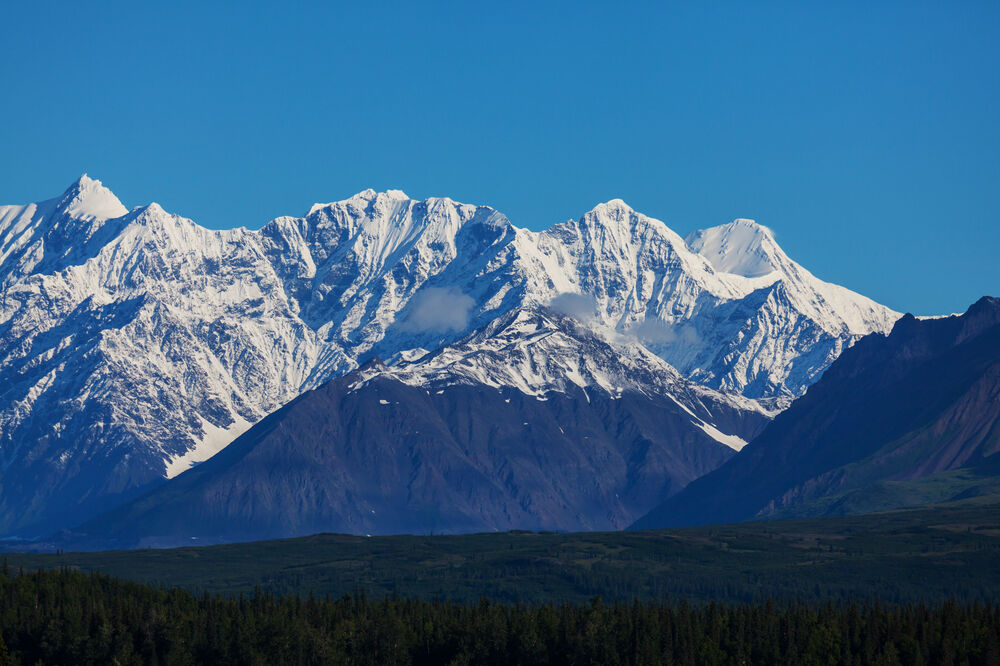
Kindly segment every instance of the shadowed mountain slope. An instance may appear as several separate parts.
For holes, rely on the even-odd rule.
[[[570,319],[543,311],[521,311],[501,318],[463,340],[415,362],[388,368],[378,360],[305,394],[263,420],[220,453],[149,494],[79,528],[100,546],[131,545],[234,541],[301,535],[324,531],[366,534],[466,532],[518,529],[585,530],[621,528],[690,481],[721,464],[769,421],[770,415],[754,401],[717,392],[683,378],[668,365],[639,348],[618,346],[593,334]],[[544,379],[531,386],[524,382],[561,374],[572,378],[552,390]]]
[[[192,537],[207,543],[303,535],[326,531],[365,534],[467,532],[521,529],[593,530],[623,528],[657,501],[732,456],[733,450],[690,426],[690,416],[672,401],[628,392],[617,398],[595,391],[578,390],[541,399],[509,389],[462,385],[431,392],[380,376],[352,391],[353,374],[309,392],[262,421],[219,454],[140,499],[91,521],[78,530],[108,546],[175,545],[189,543]],[[731,414],[763,425],[765,417]]]
[[[935,485],[940,496],[958,476],[938,476],[963,468],[987,470],[980,484],[989,489],[989,470],[995,468],[1000,447],[1000,299],[984,297],[963,315],[922,321],[908,315],[899,320],[888,337],[870,335],[845,352],[810,389],[727,464],[695,482],[635,523],[635,529],[729,522],[751,518],[846,513],[852,508],[889,508],[921,499]],[[976,483],[957,483],[955,493],[975,494]],[[905,490],[913,491],[915,500],[907,500]],[[877,501],[871,493],[885,495]],[[924,486],[913,485],[924,478]]]

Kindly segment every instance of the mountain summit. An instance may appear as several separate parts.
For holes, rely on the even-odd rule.
[[[102,232],[108,219],[124,216],[128,212],[115,195],[98,181],[84,174],[66,189],[61,196],[46,201],[19,206],[0,206],[0,287],[5,288],[11,285],[18,279],[34,273],[55,272],[72,263],[84,261],[94,246],[108,240]]]
[[[209,230],[153,205],[128,212],[100,182],[83,177],[55,200],[0,208],[0,387],[0,457],[5,481],[0,496],[0,533],[35,533],[82,520],[211,457],[247,428],[302,393],[350,372],[375,355],[401,365],[465,340],[505,315],[545,307],[638,354],[658,359],[685,380],[757,405],[746,409],[770,413],[804,391],[844,349],[868,332],[887,332],[899,315],[863,297],[819,280],[783,255],[769,235],[758,243],[708,242],[708,236],[690,246],[667,226],[614,199],[579,218],[537,233],[517,227],[497,210],[442,199],[412,200],[400,191],[365,191],[346,200],[313,206],[305,217],[280,217],[258,229]],[[517,368],[551,367],[553,371],[523,378],[523,385],[541,391],[566,384],[562,362]],[[766,275],[746,276],[748,261],[740,257],[760,251],[775,268]]]
[[[94,180],[84,174],[65,191],[56,207],[61,214],[74,218],[92,220],[120,217],[128,212],[118,198],[98,180]]]
[[[792,262],[777,244],[771,230],[749,219],[737,219],[729,224],[693,232],[687,237],[686,241],[690,248],[706,258],[716,270],[749,278],[763,277],[789,266]]]

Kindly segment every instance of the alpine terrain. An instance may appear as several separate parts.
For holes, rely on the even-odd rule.
[[[1000,299],[983,297],[963,315],[922,320],[906,315],[898,321],[888,337],[868,336],[836,360],[820,380],[773,421],[740,455],[692,484],[635,523],[636,529],[727,522],[759,518],[799,517],[861,513],[1000,493]]]
[[[516,227],[501,212],[439,198],[416,201],[397,191],[365,191],[340,202],[314,205],[304,217],[280,217],[258,229],[209,230],[152,204],[127,210],[101,182],[83,176],[56,199],[0,210],[0,534],[31,536],[76,524],[130,500],[212,457],[245,431],[237,451],[212,465],[234,471],[234,456],[266,455],[275,465],[314,428],[324,427],[337,448],[323,458],[324,469],[356,464],[407,496],[398,516],[431,515],[474,477],[506,485],[491,499],[468,492],[453,514],[417,522],[421,529],[475,529],[526,524],[567,528],[623,525],[727,458],[793,398],[803,393],[841,352],[866,334],[889,331],[899,314],[843,288],[821,281],[786,256],[769,230],[746,219],[695,233],[686,239],[617,199],[540,233]],[[282,487],[315,492],[314,503],[342,502],[327,518],[349,530],[394,530],[404,523],[356,517],[365,510],[391,512],[387,506],[365,508],[358,470],[340,467],[341,477],[305,477]],[[579,479],[608,475],[580,497],[567,498],[542,482],[574,455]],[[506,429],[527,422],[537,435],[457,433],[459,418],[477,407],[489,410],[476,427]],[[313,419],[277,443],[273,434],[290,414],[322,405],[331,420]],[[533,456],[549,445],[553,457],[507,473],[496,465],[503,456]],[[564,432],[551,444],[569,409],[597,433]],[[635,395],[665,409],[659,422],[626,406]],[[397,408],[372,399],[389,386],[402,395]],[[507,404],[532,404],[530,418],[505,411]],[[404,428],[421,436],[393,444]],[[246,430],[279,409],[255,431]]]
[[[431,354],[429,359],[386,367],[379,359],[305,394],[267,417],[213,458],[140,498],[84,524],[72,538],[72,548],[166,546],[253,540],[326,532],[373,534],[504,531],[512,529],[585,530],[624,528],[661,499],[726,461],[745,441],[725,432],[756,433],[769,421],[769,414],[750,399],[722,394],[685,379],[663,361],[642,348],[618,349],[567,317],[527,308],[507,313],[466,338]]]

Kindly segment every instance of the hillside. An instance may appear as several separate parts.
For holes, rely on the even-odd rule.
[[[899,320],[888,337],[875,335],[865,338],[835,361],[820,380],[727,464],[699,479],[634,524],[636,529],[728,522],[778,516],[839,514],[869,508],[884,509],[988,493],[1000,450],[1000,299],[983,297],[963,315],[921,321],[909,315]],[[975,483],[954,485],[943,481],[960,468],[967,477],[983,479],[981,491]]]

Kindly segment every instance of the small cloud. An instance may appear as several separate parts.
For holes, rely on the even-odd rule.
[[[647,319],[629,328],[628,333],[640,341],[648,343],[666,343],[673,342],[677,337],[677,333],[663,322],[653,319]]]
[[[695,329],[690,326],[672,326],[656,319],[647,319],[629,328],[627,332],[643,344],[662,344],[677,343],[694,345],[700,343],[700,337]]]
[[[550,301],[549,306],[552,310],[563,315],[568,316],[583,322],[589,322],[596,318],[598,314],[598,305],[596,299],[590,295],[565,292],[557,295]]]
[[[469,323],[471,311],[475,304],[474,299],[453,287],[442,288],[438,287],[427,287],[418,292],[410,301],[407,314],[399,326],[404,330],[414,332],[428,332],[443,333],[463,330]]]

